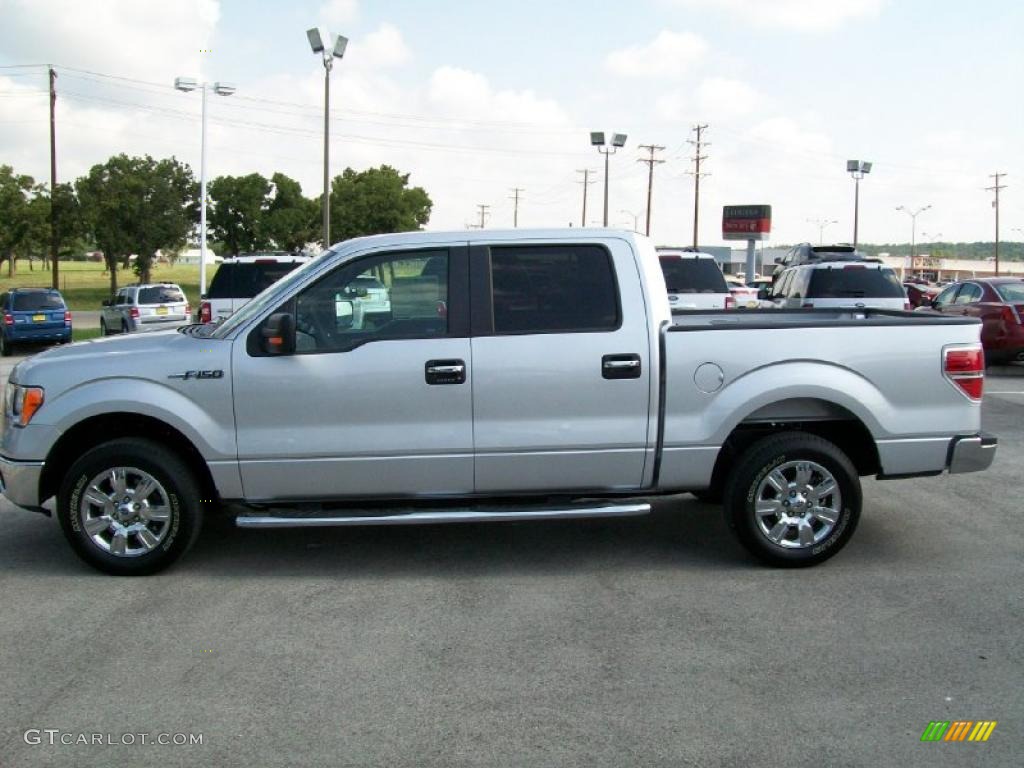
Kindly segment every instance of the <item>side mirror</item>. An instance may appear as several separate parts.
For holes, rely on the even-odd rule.
[[[340,330],[349,329],[353,327],[355,323],[355,311],[353,301],[345,299],[336,299],[335,303],[336,319],[337,328]]]
[[[265,321],[261,330],[264,351],[270,355],[289,355],[294,353],[296,340],[295,321],[293,315],[286,313],[278,313],[271,316]]]
[[[113,300],[108,298],[109,299],[103,299],[102,302],[102,306],[107,307],[112,306]]]

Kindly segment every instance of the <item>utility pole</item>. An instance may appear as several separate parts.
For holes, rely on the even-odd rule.
[[[491,206],[483,204],[478,204],[479,222],[478,229],[485,229],[485,224],[486,218],[490,215],[489,210]]]
[[[989,176],[994,179],[994,185],[985,189],[994,192],[994,200],[992,204],[995,211],[995,234],[994,257],[995,276],[999,276],[999,217],[1000,213],[999,204],[999,193],[1001,189],[1005,189],[1006,185],[1000,185],[1000,179],[1008,174],[998,172]]]
[[[698,249],[699,208],[700,178],[709,174],[701,172],[701,162],[708,157],[701,152],[711,144],[703,140],[703,132],[708,128],[707,124],[698,124],[692,128],[696,135],[696,140],[686,140],[695,147],[695,153],[691,158],[695,165],[694,171],[687,171],[688,174],[693,175],[695,187],[693,236],[693,248]]]
[[[513,196],[509,198],[514,200],[514,213],[513,224],[514,228],[518,228],[518,210],[520,197],[520,193],[526,191],[522,188],[515,187],[511,189]]]
[[[586,227],[587,195],[587,190],[589,185],[597,182],[590,179],[590,175],[596,172],[588,168],[576,171],[583,174],[583,180],[576,182],[583,185],[583,202],[581,223],[580,227]]]
[[[654,165],[666,162],[663,160],[655,158],[655,152],[660,152],[665,150],[665,146],[653,145],[639,145],[639,148],[648,152],[650,157],[637,159],[637,162],[646,163],[649,167],[648,190],[646,216],[646,229],[645,234],[650,237],[653,184],[653,173]]]
[[[56,100],[55,81],[57,76],[54,68],[50,65],[49,70],[50,135],[50,211],[51,241],[50,245],[52,273],[52,286],[54,290],[59,290],[59,266],[58,251],[59,245],[58,238],[56,202],[56,155],[55,132],[55,104]]]

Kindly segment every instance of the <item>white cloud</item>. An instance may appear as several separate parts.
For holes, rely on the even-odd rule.
[[[384,22],[379,28],[365,37],[353,41],[350,46],[351,50],[347,55],[347,60],[357,66],[368,69],[378,69],[399,67],[411,60],[412,54],[406,43],[402,34],[395,26]]]
[[[729,120],[751,114],[760,108],[764,101],[760,93],[744,82],[722,77],[708,77],[701,82],[697,89],[697,106],[700,119]]]
[[[168,81],[178,74],[200,74],[205,50],[209,50],[220,12],[219,0],[183,0],[167,3],[141,3],[136,0],[109,0],[99,3],[76,0],[49,0],[45,5],[33,0],[7,0],[0,5],[3,28],[0,45],[7,60],[35,62],[49,58],[65,66],[119,73],[142,79]]]
[[[759,26],[785,28],[803,31],[817,31],[835,28],[846,22],[859,18],[877,16],[886,0],[673,0],[676,4],[690,7],[715,9],[725,11],[742,21]]]
[[[646,44],[629,46],[612,52],[607,56],[606,63],[608,70],[615,74],[630,77],[649,77],[678,78],[688,72],[695,63],[702,59],[708,49],[708,45],[701,37],[689,32],[678,33],[663,29],[653,40]]]
[[[320,8],[318,16],[327,27],[338,27],[354,22],[358,15],[358,0],[327,0]]]
[[[439,68],[432,74],[428,87],[428,101],[438,110],[447,116],[489,121],[506,121],[512,123],[567,125],[569,121],[566,114],[556,101],[539,97],[531,90],[516,91],[508,90],[494,91],[485,77],[479,73],[455,67],[444,66]]]

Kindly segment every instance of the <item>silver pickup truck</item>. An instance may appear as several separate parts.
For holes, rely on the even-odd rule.
[[[979,431],[984,368],[978,320],[881,310],[744,310],[671,313],[656,250],[646,238],[616,230],[572,230],[395,234],[346,241],[284,277],[220,325],[84,342],[40,354],[17,365],[6,389],[0,467],[4,492],[14,504],[41,511],[51,497],[67,540],[85,561],[109,574],[152,574],[179,558],[197,537],[204,514],[231,509],[240,527],[257,528],[377,525],[640,515],[650,511],[650,497],[687,491],[722,504],[728,524],[748,551],[773,566],[806,566],[830,558],[851,538],[861,511],[860,475],[893,478],[984,470],[992,461],[997,441]],[[369,322],[356,322],[357,286],[369,277],[386,285],[391,307]]]

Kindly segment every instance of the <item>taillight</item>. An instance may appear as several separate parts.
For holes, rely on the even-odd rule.
[[[130,309],[130,315],[132,319],[137,319],[140,315],[140,311],[138,307],[132,306]]]
[[[210,302],[202,301],[200,307],[200,323],[208,323],[212,322],[212,311]]]
[[[984,375],[984,354],[979,345],[972,347],[947,347],[943,349],[943,368],[944,376],[967,396],[971,401],[980,401],[983,395]]]
[[[72,319],[71,312],[66,310],[64,313],[64,323],[66,327],[71,327]]]
[[[9,313],[4,313],[4,325],[14,325],[14,320],[13,315]]]
[[[735,308],[736,304],[735,298],[730,295],[725,297],[725,303],[724,307],[726,310]]]
[[[191,315],[191,305],[188,303],[186,303],[185,312],[186,317]]]
[[[1003,321],[1008,324],[1020,324],[1024,323],[1020,309],[1011,305],[1003,305],[1001,308],[1001,312]]]

